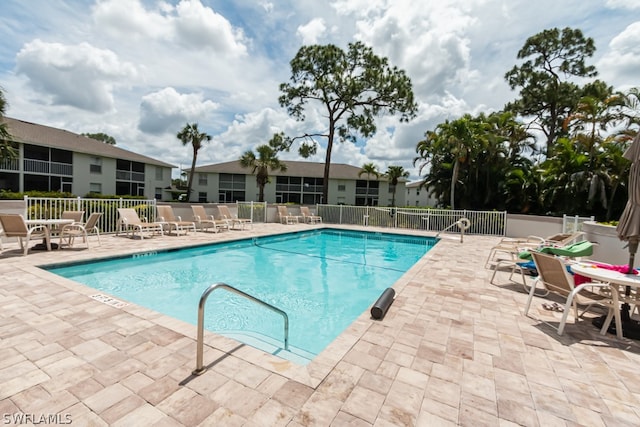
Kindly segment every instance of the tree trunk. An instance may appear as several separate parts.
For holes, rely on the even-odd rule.
[[[331,116],[329,122],[329,133],[327,141],[327,145],[325,162],[323,180],[323,193],[321,203],[328,204],[328,191],[330,171],[330,167],[331,155],[334,137],[335,131],[334,126],[334,121]]]
[[[192,185],[194,173],[195,165],[196,165],[197,153],[198,150],[194,148],[193,151],[193,156],[192,160],[191,169],[189,175],[188,183],[187,188],[187,202],[190,201],[191,197]]]
[[[452,179],[450,193],[450,201],[451,209],[454,210],[455,208],[455,185],[457,181],[459,170],[459,161],[460,160],[456,159],[453,170],[452,175]]]

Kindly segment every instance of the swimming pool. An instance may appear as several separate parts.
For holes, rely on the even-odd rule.
[[[208,299],[205,317],[205,328],[234,338],[245,343],[303,364],[318,354],[361,314],[373,304],[383,290],[389,287],[435,244],[436,239],[383,233],[359,232],[329,229],[320,229],[175,250],[153,252],[86,263],[48,266],[46,270],[99,290],[117,298],[143,306],[196,325],[198,301],[204,290],[214,283],[223,282],[285,311],[289,318],[289,341],[293,358],[283,354],[280,350],[283,337],[283,320],[281,316],[225,290],[216,291]]]

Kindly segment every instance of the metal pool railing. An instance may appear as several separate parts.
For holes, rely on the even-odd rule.
[[[109,233],[116,232],[119,218],[117,208],[131,208],[135,209],[141,219],[145,219],[150,222],[154,222],[156,217],[156,199],[145,200],[139,199],[103,199],[83,198],[79,197],[75,198],[45,198],[24,196],[25,208],[24,217],[27,219],[41,219],[60,218],[63,211],[84,211],[84,217],[87,218],[94,212],[99,212],[103,214],[99,222],[98,227],[102,233]]]
[[[422,230],[439,232],[449,228],[462,218],[467,218],[470,226],[465,230],[465,234],[505,236],[506,230],[507,211],[485,211],[403,208],[336,205],[317,205],[318,215],[322,217],[324,223],[387,227],[396,228]]]

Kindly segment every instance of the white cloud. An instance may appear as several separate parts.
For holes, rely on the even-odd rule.
[[[178,93],[174,88],[168,87],[143,97],[140,106],[140,120],[137,128],[143,132],[156,135],[168,132],[176,132],[184,126],[186,122],[197,122],[208,117],[218,106],[212,101],[203,99],[203,95],[199,93],[185,94]]]
[[[157,10],[148,9],[138,0],[102,0],[94,7],[93,17],[98,29],[117,39],[129,41],[134,40],[140,41],[145,40],[157,43],[159,47],[164,43],[177,43],[184,49],[202,54],[202,50],[213,52],[220,55],[241,56],[247,53],[246,41],[242,29],[233,27],[225,17],[215,12],[212,8],[204,6],[200,0],[182,0],[174,7],[166,3],[161,3]]]
[[[633,10],[636,9],[640,9],[640,0],[606,0],[606,6],[613,9],[618,9],[616,8]]]
[[[57,43],[48,43],[37,39],[24,46],[16,56],[17,72],[28,77],[30,85],[50,96],[51,102],[58,105],[67,105],[95,112],[106,112],[113,108],[113,89],[118,86],[126,86],[128,80],[136,77],[137,73],[134,65],[120,61],[115,53],[109,50],[99,49],[87,43],[82,43],[74,46],[64,45]]]
[[[379,133],[366,142],[335,144],[332,160],[359,166],[372,160],[383,169],[392,164],[411,168],[417,142],[441,121],[480,111],[495,111],[517,96],[504,82],[504,73],[517,63],[516,54],[527,38],[547,28],[571,26],[596,39],[599,77],[617,88],[637,85],[640,38],[637,18],[630,12],[638,9],[640,0],[562,0],[514,1],[494,0],[338,0],[327,2],[312,0],[239,0],[232,2],[209,0],[93,0],[92,8],[84,2],[49,0],[33,8],[19,0],[3,0],[0,21],[0,81],[9,102],[9,116],[79,132],[105,132],[115,137],[119,146],[177,164],[188,161],[190,152],[174,136],[186,122],[198,121],[201,128],[215,138],[199,156],[199,164],[236,159],[242,152],[267,141],[275,131],[283,130],[291,136],[324,129],[327,123],[320,111],[308,109],[306,122],[295,122],[278,104],[278,84],[289,79],[289,63],[302,44],[329,43],[345,48],[349,42],[360,40],[371,46],[376,54],[389,58],[391,64],[405,70],[413,82],[416,99],[420,106],[416,119],[401,125],[394,116],[377,117]],[[323,162],[326,150],[322,144],[312,160]],[[300,159],[295,148],[282,156],[287,159]]]
[[[606,55],[601,58],[597,65],[597,68],[600,72],[600,77],[607,81],[611,79],[626,81],[631,82],[637,81],[638,71],[640,68],[640,20],[628,26],[619,34],[612,39],[609,45],[609,50]],[[628,88],[632,85],[626,85]]]
[[[318,44],[318,40],[326,33],[326,27],[323,19],[319,18],[315,18],[307,23],[307,25],[299,26],[297,30],[297,34],[301,37],[303,45],[307,45]]]

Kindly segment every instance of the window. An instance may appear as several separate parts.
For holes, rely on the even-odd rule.
[[[89,191],[92,193],[101,194],[102,194],[102,184],[100,183],[90,183]]]
[[[198,202],[201,203],[206,203],[207,201],[207,192],[199,192],[198,195]]]
[[[156,187],[155,190],[154,195],[155,193],[154,198],[157,200],[161,200],[162,198],[162,188],[160,187]]]
[[[155,176],[156,174],[155,178],[157,181],[161,181],[164,179],[163,176],[163,168],[158,166],[156,166],[155,171],[156,171]]]
[[[245,201],[245,197],[246,176],[242,174],[219,174],[219,201],[222,202]]]
[[[127,161],[128,160],[116,159],[116,195],[144,195],[145,168],[145,164],[143,163]]]
[[[311,204],[322,203],[322,196],[323,178],[298,177],[280,176],[276,176],[276,199],[278,203],[298,203]]]
[[[395,185],[390,184],[389,187],[389,193],[394,193],[395,189]]]
[[[99,157],[94,157],[91,159],[90,168],[90,173],[95,174],[101,174],[102,172],[102,159]]]
[[[208,185],[208,174],[204,173],[199,173],[198,176],[198,185],[204,186]]]
[[[346,191],[346,185],[342,184],[339,184],[337,190],[338,188],[338,191],[342,192]]]

